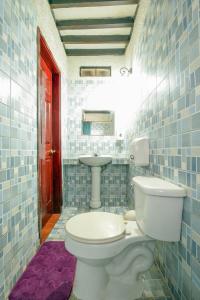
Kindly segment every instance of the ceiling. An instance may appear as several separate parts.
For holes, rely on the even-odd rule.
[[[48,0],[62,41],[67,55],[72,56],[123,55],[130,40],[132,30],[134,25],[134,21],[137,11],[139,0],[62,0]]]

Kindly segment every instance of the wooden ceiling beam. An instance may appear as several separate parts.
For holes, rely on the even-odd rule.
[[[110,55],[124,55],[125,51],[123,48],[117,48],[115,49],[66,49],[66,54],[69,56],[93,56]]]
[[[56,22],[57,28],[60,30],[65,30],[84,29],[100,29],[115,28],[119,28],[132,27],[134,20],[134,18],[130,17],[127,17],[123,18],[117,18],[97,19],[81,19],[75,20],[77,19],[69,20],[61,20]]]
[[[130,35],[64,35],[66,36],[61,36],[61,39],[64,44],[96,44],[115,43],[125,43],[129,42],[130,38]]]
[[[89,7],[108,6],[125,5],[138,4],[139,2],[139,0],[49,0],[49,4],[50,4],[52,9],[64,8],[77,7]]]

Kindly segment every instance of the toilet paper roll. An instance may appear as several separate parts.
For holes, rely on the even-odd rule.
[[[131,210],[127,211],[124,215],[124,218],[125,220],[134,221],[136,220],[136,217],[135,210]]]

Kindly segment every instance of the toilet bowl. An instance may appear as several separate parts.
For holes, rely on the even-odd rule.
[[[78,299],[85,300],[132,300],[141,297],[143,289],[142,279],[140,275],[149,269],[153,263],[153,255],[155,240],[172,241],[178,241],[180,238],[180,230],[183,199],[186,191],[182,188],[157,178],[149,177],[134,177],[133,180],[135,197],[136,221],[130,221],[124,220],[122,216],[110,213],[102,212],[92,212],[80,214],[73,217],[66,223],[66,231],[65,246],[67,250],[77,257],[77,262],[73,293]]]

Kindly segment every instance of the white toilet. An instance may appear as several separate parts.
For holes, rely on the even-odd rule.
[[[149,269],[153,263],[153,253],[155,240],[159,240],[172,242],[180,240],[181,220],[182,214],[183,198],[186,194],[184,189],[161,179],[153,177],[142,177],[138,176],[133,178],[135,201],[135,205],[136,221],[125,221],[122,216],[114,214],[102,212],[92,212],[80,214],[73,217],[66,223],[66,238],[65,245],[67,250],[77,257],[77,263],[73,293],[78,299],[85,300],[132,300],[141,297],[143,289],[140,275]]]

